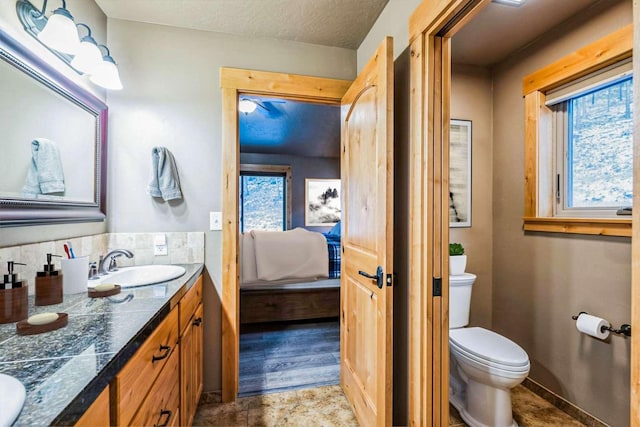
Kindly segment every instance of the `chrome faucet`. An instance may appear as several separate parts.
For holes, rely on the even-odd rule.
[[[129,258],[133,258],[134,254],[130,251],[125,249],[115,249],[108,252],[100,261],[98,268],[98,272],[101,274],[108,274],[109,272],[118,271],[116,260],[116,258],[123,255]]]

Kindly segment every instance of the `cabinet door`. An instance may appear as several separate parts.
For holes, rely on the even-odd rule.
[[[191,426],[196,408],[192,402],[192,398],[196,384],[193,383],[192,374],[194,367],[194,327],[187,327],[184,332],[181,338],[180,349],[180,358],[181,370],[180,374],[181,426]]]
[[[192,424],[203,387],[203,330],[202,321],[203,311],[202,304],[199,304],[190,322],[190,326],[186,329],[181,339],[181,413],[182,415],[181,424],[188,427]]]
[[[194,393],[193,397],[194,405],[194,413],[197,407],[203,388],[203,310],[203,306],[201,303],[198,307],[194,316],[193,329],[193,352],[194,350],[193,359],[194,359],[193,374],[192,380],[195,385],[193,389]]]

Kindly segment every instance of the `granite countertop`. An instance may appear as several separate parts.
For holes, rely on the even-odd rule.
[[[24,384],[27,394],[24,406],[14,426],[57,425],[73,425],[126,363],[149,335],[171,310],[171,300],[173,296],[190,288],[203,270],[203,264],[185,264],[186,273],[179,278],[159,284],[133,288],[124,288],[120,294],[105,298],[88,298],[85,293],[64,296],[62,304],[35,307],[33,294],[29,298],[29,315],[47,312],[68,312],[68,326],[54,331],[30,336],[17,336],[15,323],[0,324],[0,373],[14,376]]]

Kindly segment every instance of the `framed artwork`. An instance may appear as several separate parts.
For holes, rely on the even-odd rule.
[[[341,179],[317,179],[307,178],[305,181],[305,226],[334,226],[341,218]]]
[[[454,120],[450,121],[450,139],[449,200],[450,227],[471,227],[471,178],[472,132],[472,122],[467,120]]]

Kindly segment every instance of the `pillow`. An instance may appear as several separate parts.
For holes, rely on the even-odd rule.
[[[339,221],[327,234],[335,236],[341,236],[341,222]]]

